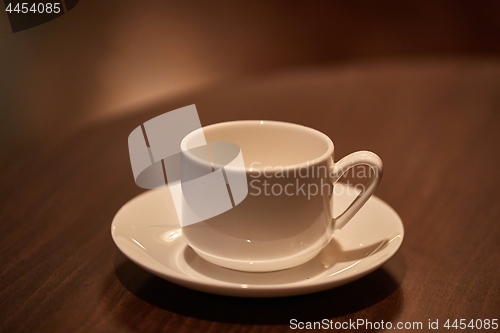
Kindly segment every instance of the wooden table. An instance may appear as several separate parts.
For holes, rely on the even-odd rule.
[[[425,331],[429,321],[439,320],[440,330],[447,319],[500,319],[500,62],[493,59],[454,59],[435,61],[426,60],[361,63],[306,69],[260,77],[235,80],[155,104],[136,113],[90,126],[62,142],[41,149],[24,161],[12,161],[10,168],[2,174],[0,190],[1,241],[0,262],[0,331],[43,332],[278,332],[290,330],[289,320],[314,321],[325,319],[341,322],[363,318],[373,322],[422,322]],[[193,103],[197,104],[202,124],[239,119],[273,119],[300,123],[319,129],[334,139],[337,159],[355,150],[365,149],[377,152],[386,164],[384,178],[376,194],[399,212],[405,227],[405,239],[398,253],[380,269],[348,285],[315,294],[271,299],[247,299],[212,295],[186,289],[160,279],[141,269],[120,253],[110,237],[110,225],[114,215],[123,204],[143,191],[134,184],[128,155],[127,138],[132,129],[154,116]]]

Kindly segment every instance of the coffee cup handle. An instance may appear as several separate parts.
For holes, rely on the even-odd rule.
[[[383,170],[383,163],[379,156],[372,152],[368,151],[360,151],[349,154],[333,165],[333,170],[331,180],[334,185],[350,168],[360,165],[367,165],[372,169],[373,173],[369,182],[365,190],[361,192],[343,213],[333,219],[334,231],[341,230],[369,199],[373,194],[381,179]]]

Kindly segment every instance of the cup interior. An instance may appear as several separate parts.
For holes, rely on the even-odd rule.
[[[203,133],[207,142],[229,142],[237,144],[241,148],[246,170],[257,169],[264,169],[269,170],[282,167],[296,167],[317,162],[331,156],[333,152],[333,143],[325,134],[318,131],[301,125],[283,122],[271,121],[234,121],[210,125],[203,128]],[[188,149],[194,146],[199,138],[192,132],[184,138],[182,145]]]

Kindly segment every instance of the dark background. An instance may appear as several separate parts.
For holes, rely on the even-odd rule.
[[[162,1],[88,0],[79,2],[71,11],[47,23],[13,34],[6,13],[0,16],[0,332],[287,332],[290,318],[321,320],[420,321],[466,319],[500,319],[500,191],[500,155],[500,1]],[[126,138],[139,124],[163,113],[196,102],[202,125],[236,119],[275,119],[303,124],[321,130],[335,141],[335,160],[361,148],[378,153],[384,162],[384,178],[375,193],[395,210],[404,222],[405,241],[394,257],[374,272],[345,286],[314,294],[276,299],[249,299],[212,295],[183,288],[152,275],[125,258],[110,237],[110,224],[119,208],[143,191],[132,180]]]
[[[389,63],[465,58],[488,62],[497,61],[500,53],[500,1],[494,1],[261,1],[181,1],[82,1],[73,10],[48,23],[12,34],[6,13],[0,15],[0,163],[3,167],[14,159],[25,157],[46,144],[62,140],[89,123],[138,111],[153,103],[237,78],[259,76],[296,69],[327,66],[340,68],[363,63],[385,66]]]

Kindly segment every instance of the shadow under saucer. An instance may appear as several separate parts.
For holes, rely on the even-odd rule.
[[[136,329],[140,322],[130,320],[130,309],[135,307],[143,313],[148,313],[148,319],[162,321],[168,313],[200,319],[205,320],[245,325],[289,325],[292,318],[302,321],[313,321],[326,319],[343,320],[356,319],[355,313],[361,310],[368,311],[370,320],[375,321],[389,321],[397,316],[403,306],[404,300],[400,287],[406,271],[406,266],[402,255],[398,253],[381,268],[351,283],[332,289],[310,294],[286,297],[262,298],[231,297],[200,292],[171,283],[149,273],[125,258],[122,254],[118,254],[115,261],[115,272],[109,279],[117,278],[127,291],[136,296],[132,298],[123,296],[117,304],[115,300],[109,304],[110,311],[122,322]]]

